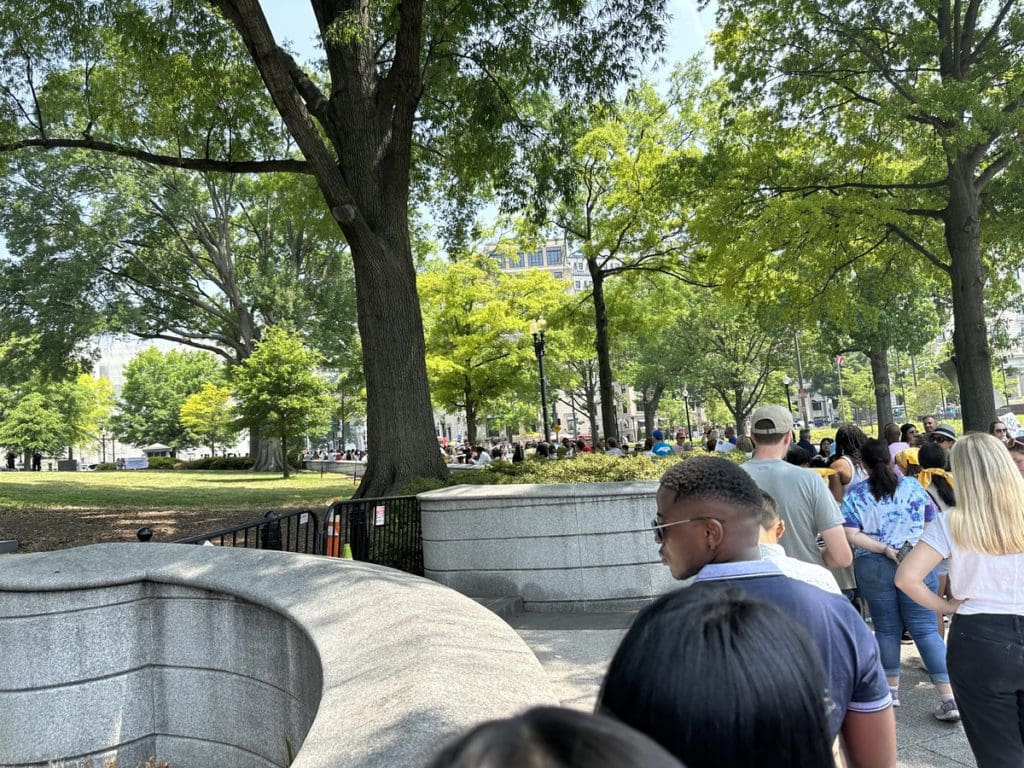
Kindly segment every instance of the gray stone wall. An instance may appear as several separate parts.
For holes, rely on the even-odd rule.
[[[420,494],[426,576],[473,597],[521,596],[528,610],[608,611],[639,607],[676,586],[660,560],[649,524],[655,513],[656,481],[562,485],[457,486]]]
[[[122,766],[134,766],[151,755],[174,766],[285,766],[289,742],[297,754],[293,766],[419,766],[444,740],[481,720],[508,715],[530,705],[555,701],[547,680],[532,653],[506,624],[473,602],[424,579],[372,565],[303,555],[187,545],[114,544],[0,558],[0,766],[46,765],[48,761],[116,757]]]

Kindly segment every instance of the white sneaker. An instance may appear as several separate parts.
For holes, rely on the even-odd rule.
[[[943,702],[939,708],[932,713],[937,720],[945,722],[955,722],[960,721],[961,717],[955,700],[951,699]]]

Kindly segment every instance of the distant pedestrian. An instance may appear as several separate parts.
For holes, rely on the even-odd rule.
[[[606,441],[606,447],[605,454],[610,456],[623,457],[625,456],[624,452],[618,447],[618,443],[615,438],[609,437]]]
[[[8,451],[6,454],[6,466],[8,470],[14,470],[15,466],[16,454],[12,451]]]
[[[796,444],[800,447],[808,452],[812,457],[817,452],[816,449],[811,441],[811,430],[805,427],[800,429],[799,434],[799,440]]]
[[[653,456],[660,457],[672,456],[674,452],[672,445],[664,439],[664,432],[660,429],[654,429],[653,436],[654,441],[650,449]]]
[[[41,471],[42,454],[37,451],[32,454],[32,471]]]

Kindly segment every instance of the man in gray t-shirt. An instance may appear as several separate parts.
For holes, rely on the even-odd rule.
[[[778,507],[780,518],[785,521],[789,534],[780,541],[787,555],[802,561],[832,568],[841,568],[852,564],[852,554],[842,526],[843,518],[832,496],[818,474],[783,461],[792,439],[793,420],[789,411],[779,406],[765,406],[755,410],[751,418],[751,436],[755,446],[753,458],[742,465],[759,487],[773,497]],[[819,549],[816,538],[820,534],[825,541],[824,553]]]

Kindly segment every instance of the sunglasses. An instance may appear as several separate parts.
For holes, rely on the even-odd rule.
[[[1001,428],[997,428],[993,430],[994,435],[995,434],[1007,434],[1008,429],[1004,428],[1000,429]]]
[[[724,522],[719,519],[706,516],[702,516],[689,519],[667,523],[661,522],[658,518],[654,518],[651,522],[651,528],[653,529],[655,542],[658,544],[662,544],[665,538],[663,529],[673,526],[701,520],[716,520],[720,523]]]

